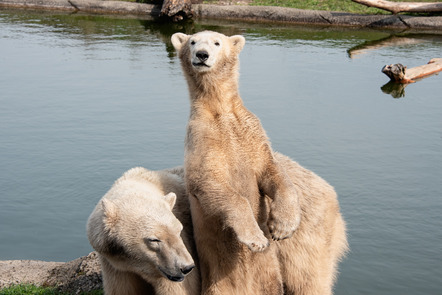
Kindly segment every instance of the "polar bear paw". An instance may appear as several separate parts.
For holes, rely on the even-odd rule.
[[[299,208],[290,208],[283,206],[273,206],[270,212],[269,219],[267,225],[273,240],[282,240],[291,237],[298,227],[300,223],[301,217]],[[288,207],[293,207],[292,205]]]
[[[259,230],[254,232],[248,231],[241,235],[238,235],[238,240],[242,243],[246,245],[252,252],[261,252],[265,250],[270,244],[269,240],[265,237],[263,232],[259,229],[257,229]]]

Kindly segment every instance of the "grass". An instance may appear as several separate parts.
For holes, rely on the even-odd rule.
[[[252,0],[252,5],[267,6],[276,6],[303,9],[317,10],[334,11],[348,12],[355,13],[368,13],[372,14],[377,13],[383,11],[375,8],[369,8],[363,5],[355,3],[350,0]]]
[[[318,10],[335,11],[356,13],[365,14],[391,14],[390,12],[383,10],[375,8],[370,8],[360,4],[354,2],[350,0],[252,0],[251,5],[268,6],[276,6],[303,9]],[[438,2],[438,0],[389,0],[395,2]]]
[[[57,292],[55,289],[51,288],[47,288],[39,287],[32,285],[27,285],[22,284],[24,285],[17,285],[6,288],[0,290],[0,295],[26,295],[30,294],[41,295],[59,295],[62,293]]]
[[[331,11],[346,12],[364,14],[391,14],[390,12],[383,10],[362,5],[349,0],[251,0],[249,5],[260,6],[274,6],[294,8],[300,9],[319,10]],[[392,2],[441,2],[442,0],[388,0]],[[146,3],[161,3],[161,0],[118,0],[120,1],[124,1]],[[215,4],[219,2],[219,0],[203,0],[203,3],[211,4]],[[241,3],[241,0],[223,0],[223,2]]]
[[[61,292],[55,288],[47,287],[38,287],[34,285],[28,284],[20,284],[5,288],[0,290],[0,295],[69,295],[69,293]],[[81,295],[103,295],[103,290],[96,290],[96,291],[81,293]]]

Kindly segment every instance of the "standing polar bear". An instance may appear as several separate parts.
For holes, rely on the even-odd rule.
[[[201,265],[203,294],[253,294],[278,295],[283,294],[283,287],[276,256],[275,247],[270,247],[269,238],[278,240],[290,237],[298,226],[301,219],[298,196],[296,189],[281,166],[276,162],[268,138],[257,117],[244,107],[238,92],[238,56],[245,43],[245,39],[240,35],[229,37],[215,32],[205,31],[190,36],[180,33],[174,34],[171,40],[180,57],[182,67],[189,86],[191,108],[185,145],[185,164],[186,186],[189,194],[196,242]],[[263,195],[265,194],[273,200],[268,211]]]
[[[174,169],[159,171],[151,171],[138,167],[127,171],[102,198],[90,216],[87,225],[87,232],[90,243],[98,253],[102,269],[104,290],[106,295],[145,295],[149,294],[164,295],[200,295],[200,278],[198,268],[192,271],[195,266],[193,257],[197,258],[194,246],[191,220],[188,201],[183,182],[183,169]]]
[[[331,294],[337,262],[346,250],[345,226],[340,213],[334,190],[317,176],[296,166],[290,159],[283,159],[272,151],[270,143],[258,118],[245,108],[238,92],[238,80],[239,54],[246,42],[242,36],[229,37],[215,32],[205,31],[192,35],[177,33],[172,36],[172,43],[178,52],[190,94],[191,110],[187,130],[185,157],[186,188],[189,195],[192,218],[202,277],[202,294],[305,294]],[[322,199],[313,205],[324,215],[316,215],[308,201],[302,206],[300,198],[310,194],[305,188],[304,181],[314,182],[312,199]],[[293,169],[292,173],[308,179],[295,179],[286,171]],[[321,225],[321,230],[314,228]]]

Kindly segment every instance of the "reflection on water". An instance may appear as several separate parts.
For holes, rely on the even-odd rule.
[[[382,65],[400,62],[411,67],[423,64],[433,57],[440,57],[441,40],[439,34],[409,35],[396,32],[282,25],[203,21],[166,25],[142,20],[91,15],[0,10],[0,217],[0,259],[36,259],[66,261],[91,252],[85,233],[86,219],[99,199],[125,170],[135,166],[159,169],[180,165],[183,160],[183,141],[188,112],[187,88],[177,59],[169,40],[173,32],[191,33],[205,29],[216,30],[228,35],[243,34],[248,41],[241,55],[240,91],[247,107],[259,116],[276,150],[288,155],[330,182],[338,192],[342,210],[348,224],[351,252],[341,265],[336,294],[438,294],[442,286],[441,237],[442,186],[441,77],[436,75],[407,86],[407,93],[396,89],[398,100],[378,89],[389,79],[381,72]],[[384,47],[392,36],[422,40]],[[358,50],[369,52],[356,59],[349,58],[349,50],[354,54]]]
[[[405,97],[405,89],[408,84],[404,84],[395,82],[393,81],[389,81],[389,82],[382,86],[381,89],[383,93],[389,94],[394,98],[398,98]]]
[[[393,34],[386,37],[383,37],[377,40],[364,41],[362,44],[359,44],[347,50],[348,54],[350,58],[356,58],[362,55],[367,54],[376,50],[387,47],[394,48],[403,47],[401,48],[413,47],[416,45],[425,45],[429,42],[434,43],[438,43],[442,42],[442,35],[438,34],[434,34],[428,33],[424,34],[408,33],[402,33],[397,34]]]

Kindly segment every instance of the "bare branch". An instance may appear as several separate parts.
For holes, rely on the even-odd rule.
[[[389,11],[395,14],[402,12],[414,12],[419,13],[438,12],[442,12],[442,2],[394,2],[383,0],[352,0],[352,1],[369,7],[373,7]]]

